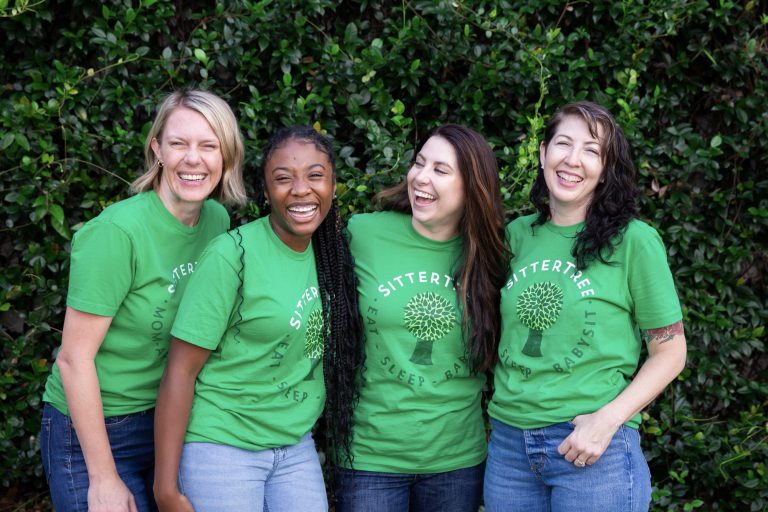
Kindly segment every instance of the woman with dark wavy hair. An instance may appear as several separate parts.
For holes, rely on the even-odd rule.
[[[331,442],[330,451],[341,460],[348,460],[355,372],[361,360],[361,332],[351,259],[335,199],[335,160],[330,141],[308,126],[281,129],[264,148],[262,172],[257,186],[261,210],[270,214],[217,238],[207,247],[182,302],[173,327],[169,360],[157,400],[155,497],[161,510],[301,511],[323,511],[328,509],[323,476],[311,431],[325,405],[326,436]]]
[[[514,252],[508,281],[502,292],[503,329],[495,375],[495,392],[489,407],[492,429],[484,488],[486,511],[523,510],[530,512],[594,510],[648,511],[651,493],[649,470],[639,444],[640,413],[683,369],[687,355],[681,310],[661,239],[655,229],[636,219],[638,194],[628,141],[610,112],[596,104],[584,101],[566,105],[549,120],[540,149],[541,167],[530,196],[539,213],[514,220],[507,229]],[[638,371],[642,340],[646,343],[648,357]]]
[[[505,239],[498,169],[494,153],[480,134],[462,126],[449,124],[437,128],[419,148],[405,181],[379,194],[377,199],[386,211],[353,216],[349,224],[350,242],[359,281],[359,298],[366,334],[366,366],[360,377],[360,399],[354,413],[353,466],[344,462],[338,472],[337,511],[478,511],[487,446],[481,408],[481,392],[486,379],[484,371],[494,365],[500,330],[499,297],[507,272],[509,254]]]

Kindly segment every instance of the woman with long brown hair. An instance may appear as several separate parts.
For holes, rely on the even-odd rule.
[[[485,370],[493,365],[500,331],[499,296],[506,275],[509,254],[505,240],[498,170],[494,153],[482,136],[463,126],[449,124],[437,128],[419,148],[405,181],[379,194],[376,198],[385,211],[353,216],[349,224],[350,242],[357,272],[360,309],[365,327],[366,364],[360,375],[360,397],[353,419],[352,465],[341,460],[336,492],[338,511],[477,511],[480,499],[487,441],[481,411],[481,393],[485,380]]]

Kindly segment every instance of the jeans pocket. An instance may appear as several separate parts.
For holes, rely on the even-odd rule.
[[[130,415],[125,415],[106,417],[104,421],[105,421],[105,426],[107,430],[118,428],[129,423],[136,414],[128,414]]]

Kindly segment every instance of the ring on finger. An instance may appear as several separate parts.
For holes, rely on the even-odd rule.
[[[578,459],[574,460],[574,465],[576,465],[578,467],[585,467],[586,465],[586,463],[585,462]]]

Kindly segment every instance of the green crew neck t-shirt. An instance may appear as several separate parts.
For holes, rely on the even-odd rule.
[[[410,215],[392,212],[354,215],[349,222],[350,244],[359,281],[359,303],[366,333],[366,363],[361,375],[360,401],[354,412],[354,433],[352,445],[355,470],[420,474],[451,471],[480,464],[486,457],[486,441],[481,409],[481,392],[485,379],[484,375],[471,375],[466,356],[466,348],[461,331],[461,318],[452,276],[462,256],[462,241],[460,237],[442,243],[423,237],[413,229]]]
[[[185,441],[221,444],[255,451],[296,444],[313,426],[324,408],[325,390],[322,364],[323,342],[322,306],[319,294],[313,248],[311,244],[304,252],[295,252],[278,239],[266,216],[215,239],[206,250],[182,300],[172,331],[172,336],[212,351],[197,378],[192,408]]]
[[[629,223],[607,264],[592,261],[584,271],[577,271],[571,252],[574,240],[584,224],[562,227],[549,222],[532,228],[536,215],[517,218],[507,228],[513,254],[509,279],[501,293],[502,333],[499,351],[500,360],[495,369],[495,392],[489,407],[489,416],[521,429],[537,428],[572,420],[576,415],[592,413],[613,399],[625,389],[638,367],[641,350],[640,329],[652,329],[674,324],[683,318],[662,241],[653,228],[636,219]],[[636,429],[640,421],[639,413],[626,423]]]
[[[105,417],[136,413],[154,407],[160,380],[165,366],[170,332],[179,302],[190,275],[195,271],[198,258],[209,241],[229,228],[229,217],[224,207],[211,199],[204,202],[197,225],[191,227],[182,224],[168,211],[154,191],[148,191],[111,205],[81,228],[73,237],[67,305],[79,311],[113,318],[95,359]],[[47,381],[43,399],[64,414],[69,414],[58,366],[54,363],[53,370]]]

